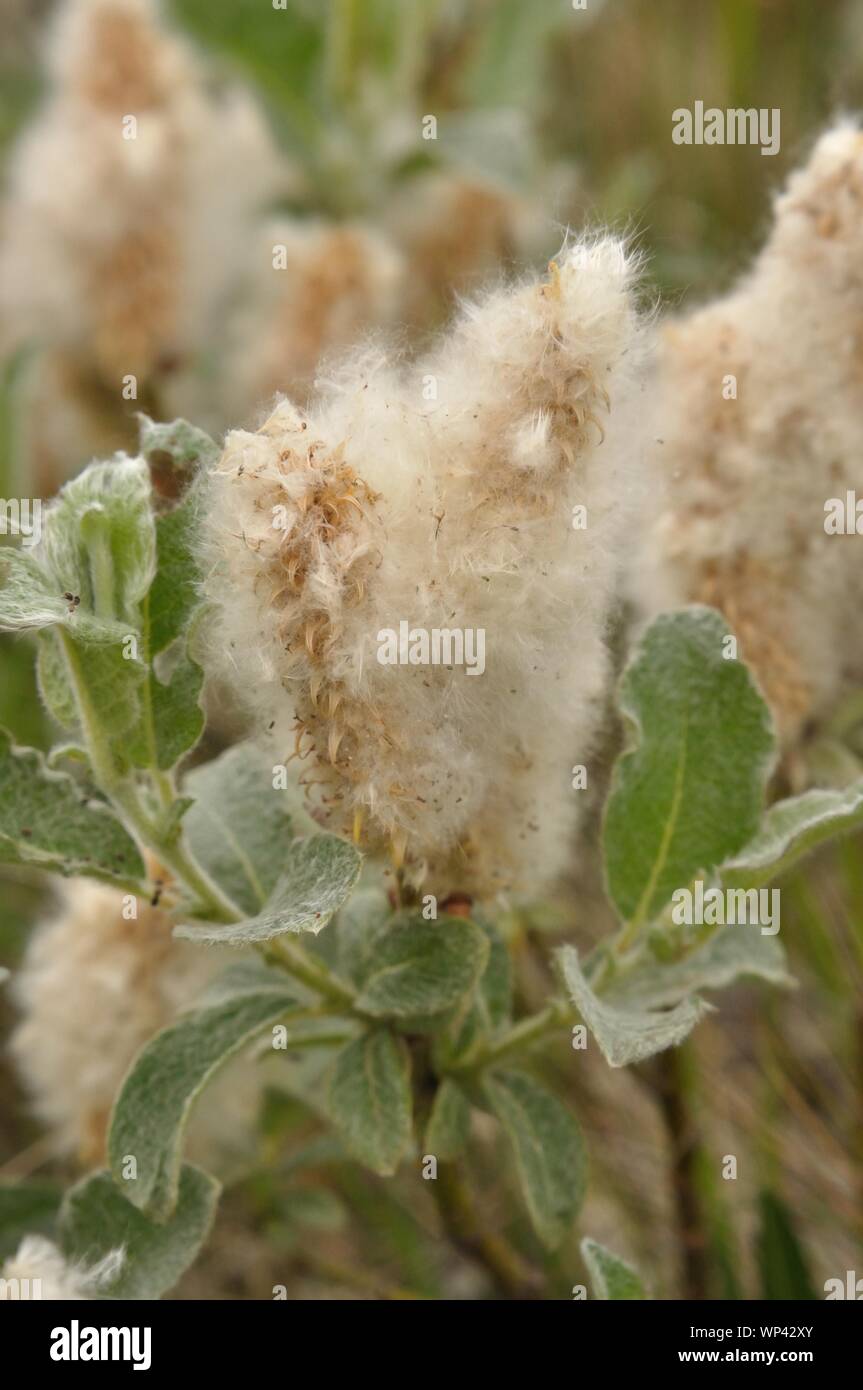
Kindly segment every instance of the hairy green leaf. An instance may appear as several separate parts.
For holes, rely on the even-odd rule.
[[[197,744],[204,731],[205,719],[200,703],[204,676],[202,666],[184,652],[175,665],[167,682],[163,683],[157,677],[151,681],[154,723],[156,730],[157,767],[162,770],[170,769]]]
[[[61,768],[66,761],[89,768],[89,758],[86,748],[74,742],[67,742],[54,745],[46,755],[46,764],[50,769]]]
[[[289,1012],[296,1002],[274,971],[272,980],[252,994],[244,990],[236,996],[228,992],[221,1002],[187,1015],[155,1036],[139,1053],[125,1079],[112,1114],[108,1145],[110,1169],[128,1201],[158,1220],[166,1220],[177,1202],[183,1135],[194,1102],[219,1069],[261,1033]],[[123,1173],[129,1158],[135,1159],[136,1176],[127,1178]]]
[[[414,915],[396,920],[377,944],[373,966],[357,999],[357,1008],[376,1017],[412,1018],[437,1015],[453,1007],[474,989],[485,967],[489,953],[488,939],[480,928],[470,921],[455,917],[428,922]]]
[[[358,888],[340,910],[337,919],[337,961],[340,974],[359,986],[363,985],[375,963],[378,945],[395,921],[386,892],[378,888]]]
[[[288,983],[285,973],[280,969],[266,963],[264,959],[255,952],[238,958],[228,957],[230,964],[212,979],[202,994],[194,1001],[188,1012],[192,1013],[241,999],[247,996],[259,996],[264,993],[280,995],[295,986]]]
[[[203,732],[205,722],[200,700],[203,684],[203,669],[184,652],[174,664],[169,677],[164,683],[153,668],[149,671],[147,680],[141,689],[142,719],[127,746],[128,755],[137,766],[169,770],[196,745]]]
[[[603,1055],[611,1067],[618,1067],[639,1061],[680,1043],[710,1007],[698,998],[686,998],[670,1010],[660,1010],[640,1004],[611,1004],[600,998],[593,992],[582,971],[577,952],[572,946],[563,946],[558,953],[565,981],[575,1005],[597,1042]]]
[[[401,1158],[412,1137],[412,1105],[409,1055],[405,1044],[383,1029],[369,1033],[349,1045],[338,1055],[330,1084],[329,1107],[332,1120],[349,1151],[362,1163],[380,1175],[387,1176],[395,1172]]]
[[[139,604],[150,588],[156,569],[156,540],[148,469],[144,459],[120,456],[109,462],[91,464],[67,484],[44,512],[42,541],[37,553],[40,562],[55,578],[61,593],[66,589],[81,597],[81,609],[135,628]]]
[[[201,577],[197,547],[200,486],[194,483],[181,501],[169,511],[159,515],[156,521],[157,571],[146,600],[149,652],[154,658],[186,631],[195,612],[201,605],[200,583]],[[217,453],[216,446],[209,441],[210,446]]]
[[[117,750],[119,761],[125,764],[130,732],[136,729],[141,717],[141,699],[148,672],[142,661],[125,655],[125,649],[118,645],[86,646],[70,639],[63,632],[59,639],[64,655],[66,668],[90,711],[90,717]]]
[[[14,746],[7,732],[0,730],[0,861],[30,864],[67,875],[86,875],[106,879],[145,879],[145,869],[139,850],[121,822],[104,803],[88,800],[76,780],[67,773],[49,769],[39,751]]]
[[[508,1020],[511,1014],[512,989],[510,956],[506,944],[495,926],[480,916],[473,921],[485,934],[489,944],[488,958],[474,994],[465,997],[454,1011],[451,1019],[435,1040],[434,1049],[437,1062],[446,1067],[465,1056],[482,1038],[490,1036]]]
[[[130,631],[129,625],[112,619],[100,619],[83,601],[76,606],[64,597],[65,591],[52,576],[44,570],[35,555],[29,551],[5,548],[0,553],[0,630],[11,631],[36,630],[61,625],[83,642],[104,643],[121,643]]]
[[[232,899],[250,917],[267,904],[283,870],[286,853],[295,835],[317,827],[304,816],[296,789],[273,789],[273,762],[253,743],[236,745],[216,759],[190,772],[184,780],[183,791],[195,800],[184,821],[185,834],[196,857]]]
[[[582,1203],[586,1185],[587,1159],[580,1128],[574,1116],[559,1100],[530,1076],[520,1072],[496,1071],[484,1079],[483,1090],[491,1109],[501,1123],[513,1147],[522,1188],[533,1224],[543,1243],[550,1248],[558,1246],[567,1233]]]
[[[204,673],[194,654],[196,615],[203,612],[199,592],[200,574],[196,550],[197,489],[193,486],[182,502],[156,519],[157,569],[153,582],[141,605],[142,658],[149,666],[147,681],[141,691],[141,718],[128,748],[128,755],[137,766],[169,770],[196,745],[204,730],[204,715],[200,704]],[[182,471],[200,461],[200,450],[206,446],[207,458],[218,452],[209,437],[180,421],[171,426],[158,426],[147,420],[141,434],[151,451],[148,457],[154,469],[158,460],[166,457],[171,470]]]
[[[791,988],[795,982],[787,970],[784,951],[776,937],[763,935],[757,927],[727,926],[718,928],[705,943],[682,958],[659,964],[646,956],[628,973],[611,981],[603,997],[609,1004],[646,1009],[667,1008],[703,989],[719,990],[742,978],[759,978],[775,986]]]
[[[611,897],[623,920],[637,925],[656,916],[677,888],[687,885],[700,870],[709,873],[740,850],[755,833],[760,820],[766,779],[772,764],[774,740],[768,709],[743,662],[723,657],[723,642],[729,631],[725,618],[710,608],[694,607],[661,616],[649,627],[625,673],[620,688],[620,704],[630,739],[617,763],[606,808],[603,834],[606,872]]]
[[[863,826],[863,785],[859,781],[841,790],[814,789],[775,804],[767,810],[760,830],[742,849],[720,867],[720,875],[725,886],[751,888],[766,884],[792,866],[823,842]]]
[[[171,497],[180,492],[187,492],[190,484],[205,470],[218,461],[220,448],[207,433],[182,418],[178,418],[170,422],[156,422],[141,412],[138,416],[140,453],[147,463],[159,494]]]
[[[293,842],[282,855],[283,875],[263,909],[254,916],[230,925],[184,925],[176,929],[176,936],[211,944],[244,945],[263,942],[287,932],[319,932],[349,895],[359,876],[363,858],[351,844],[333,835],[319,835]],[[194,813],[194,806],[188,814],[187,821]]]
[[[462,1152],[468,1141],[470,1129],[470,1102],[457,1082],[445,1077],[437,1089],[426,1129],[424,1143],[425,1151],[441,1160],[454,1159]]]
[[[125,643],[89,644],[77,640],[63,628],[39,633],[38,680],[40,694],[49,712],[62,728],[83,740],[81,709],[91,725],[97,725],[101,734],[115,749],[118,765],[128,766],[126,755],[131,745],[130,734],[137,733],[141,717],[141,692],[147,677],[147,668],[133,653],[133,648]],[[127,633],[138,645],[136,634]]]
[[[62,650],[56,632],[46,631],[38,635],[37,677],[39,694],[48,712],[61,728],[69,732],[76,731],[78,727],[77,709]]]
[[[586,1237],[581,1243],[580,1250],[590,1276],[596,1298],[603,1300],[645,1300],[646,1294],[638,1274],[629,1264],[597,1242]]]
[[[123,1252],[115,1271],[98,1285],[98,1297],[122,1300],[154,1300],[167,1293],[196,1258],[211,1228],[221,1187],[214,1178],[198,1168],[186,1164],[180,1172],[176,1204],[169,1220],[159,1224],[132,1206],[116,1188],[107,1170],[87,1177],[68,1192],[60,1216],[61,1243],[66,1257],[90,1269],[118,1251]]]
[[[41,636],[37,633],[35,642],[25,636],[0,633],[0,727],[6,727],[20,744],[44,749],[50,740],[49,724],[38,696],[38,684],[34,658]]]
[[[482,1031],[490,1034],[510,1020],[512,1006],[512,973],[509,953],[506,943],[495,926],[479,915],[474,920],[486,936],[489,943],[489,952],[487,962],[479,983],[475,1003],[475,1007],[479,1014]]]

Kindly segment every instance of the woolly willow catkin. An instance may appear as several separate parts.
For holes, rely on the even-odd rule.
[[[20,970],[14,974],[12,989],[22,1017],[12,1037],[11,1050],[34,1109],[58,1154],[72,1154],[84,1165],[104,1161],[107,1120],[125,1074],[138,1051],[158,1030],[174,1021],[182,1009],[194,1003],[225,963],[221,956],[173,939],[171,918],[139,900],[135,919],[123,915],[128,900],[115,889],[85,880],[64,882],[59,908],[32,933]],[[260,1090],[247,1074],[240,1086],[228,1071],[193,1116],[192,1145],[195,1155],[211,1166],[231,1147],[244,1122],[251,1123]]]
[[[844,121],[826,133],[776,201],[773,228],[751,271],[729,295],[664,327],[659,346],[654,456],[661,493],[638,577],[638,599],[647,614],[696,600],[720,607],[740,642],[740,654],[756,671],[787,748],[834,707],[843,690],[863,679],[863,571],[854,537],[825,533],[825,503],[863,485],[863,415],[861,411],[863,296],[860,237],[863,196],[863,135]]]
[[[284,400],[257,433],[233,432],[213,476],[207,521],[210,592],[218,613],[213,659],[266,724],[275,723],[278,753],[307,755],[321,820],[375,848],[387,846],[412,875],[442,892],[537,891],[551,882],[568,859],[578,796],[571,787],[571,766],[590,750],[607,670],[606,635],[618,570],[621,536],[639,470],[631,411],[638,389],[641,333],[633,298],[634,263],[620,242],[569,245],[544,282],[531,280],[466,307],[450,333],[428,358],[400,371],[384,354],[355,357],[328,381],[306,415]],[[485,631],[488,664],[480,677],[457,665],[381,665],[378,635],[404,621],[413,628]],[[584,506],[588,525],[574,530],[573,511]]]
[[[184,43],[162,27],[156,0],[65,0],[51,32],[48,94],[13,154],[0,248],[4,334],[13,341],[30,340],[73,355],[78,370],[89,365],[96,379],[119,393],[127,374],[142,381],[200,343],[220,302],[260,201],[274,188],[274,150],[255,106],[238,90],[218,101],[207,93],[202,70]]]

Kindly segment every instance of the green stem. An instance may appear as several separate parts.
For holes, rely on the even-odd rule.
[[[623,958],[634,947],[642,922],[632,919],[610,943],[608,948],[603,944],[596,948],[589,960],[595,960],[593,976],[586,968],[593,990],[599,994],[612,972],[617,973],[621,968],[625,971],[632,965],[637,964],[643,954],[641,950],[627,961]],[[674,931],[677,938],[678,959],[684,959],[693,952],[702,948],[721,928],[717,925],[703,925],[687,940],[678,934],[666,911],[656,919],[656,925],[669,927],[669,934]]]
[[[575,1015],[574,1007],[566,1000],[560,999],[552,1002],[539,1012],[520,1021],[497,1039],[489,1041],[453,1064],[452,1070],[465,1070],[474,1071],[499,1062],[509,1055],[522,1051],[539,1043],[558,1033]]]
[[[695,1070],[692,1046],[685,1043],[675,1048],[670,1048],[655,1058],[653,1069],[658,1103],[665,1124],[670,1150],[670,1167],[684,1295],[687,1300],[698,1301],[708,1298],[710,1278],[709,1245],[702,1199],[698,1178],[701,1142],[694,1109]]]
[[[244,914],[196,861],[181,839],[168,844],[160,840],[152,821],[145,812],[134,788],[126,784],[115,793],[115,800],[139,836],[152,850],[161,863],[200,900],[201,905],[207,908],[209,920],[230,924],[242,921]],[[352,1009],[356,993],[335,975],[323,962],[310,954],[297,942],[280,936],[262,946],[262,953],[273,960],[291,976],[340,1009]]]
[[[345,1022],[340,1008],[316,1005],[305,1009],[292,1008],[287,1010],[281,1021],[287,1029],[288,1036],[284,1051],[288,1052],[307,1047],[330,1046],[341,1046],[353,1040],[356,1036],[356,1028]],[[333,1019],[333,1027],[329,1030],[291,1037],[291,1027],[301,1022],[327,1020]],[[268,1041],[266,1049],[269,1053],[271,1045]]]
[[[335,975],[324,963],[308,953],[298,942],[289,940],[284,935],[267,942],[263,952],[301,983],[339,1007],[352,1009],[355,999],[355,992]]]
[[[170,810],[176,798],[176,789],[171,774],[155,768],[150,772],[155,791],[162,806],[165,811]]]
[[[187,889],[193,892],[207,909],[209,920],[230,924],[242,921],[244,914],[196,861],[181,839],[169,844],[160,841],[152,822],[141,806],[134,788],[126,786],[120,790],[115,799],[136,831],[157,857]],[[354,991],[334,975],[324,963],[311,955],[298,942],[276,937],[262,947],[262,953],[277,962],[282,969],[326,1000],[342,1009],[351,1009],[355,998]]]
[[[162,839],[142,806],[136,789],[130,780],[123,777],[109,743],[103,734],[81,667],[79,655],[72,639],[61,631],[60,639],[95,780],[100,789],[116,804],[141,844],[146,847],[200,899],[202,904],[213,909],[216,921],[229,922],[241,921],[241,914],[235,905],[196,863],[180,840],[170,845]]]
[[[127,782],[114,789],[113,798],[131,827],[162,864],[193,893],[215,922],[234,923],[242,920],[243,913],[197,862],[180,837],[169,843],[160,836],[153,822],[141,804],[137,790],[132,783]]]
[[[104,735],[86,683],[75,643],[61,631],[59,635],[94,778],[101,791],[114,802],[141,846],[148,849],[198,901],[213,922],[231,924],[241,921],[245,915],[197,861],[181,837],[166,840],[143,805],[136,784],[121,771],[110,745]],[[344,1008],[352,1008],[355,993],[331,972],[322,961],[316,960],[297,943],[281,939],[269,945],[269,952],[288,973],[326,999]],[[155,773],[155,777],[163,802],[169,790],[173,800],[173,784],[165,774]]]
[[[643,916],[636,915],[626,924],[613,943],[613,948],[616,955],[622,956],[632,947],[644,922]]]

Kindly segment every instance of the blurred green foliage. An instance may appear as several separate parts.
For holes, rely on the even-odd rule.
[[[863,12],[853,0],[717,0],[716,4],[693,6],[688,0],[652,0],[651,4],[589,0],[585,10],[575,10],[569,0],[289,0],[277,23],[257,0],[172,0],[177,18],[212,50],[253,78],[266,94],[286,143],[313,170],[322,201],[336,209],[359,196],[344,186],[344,168],[337,168],[334,144],[374,162],[373,129],[382,111],[410,110],[411,97],[422,113],[437,114],[445,138],[472,144],[483,113],[516,111],[540,137],[532,159],[569,163],[578,175],[584,220],[631,228],[650,253],[652,274],[661,290],[672,294],[729,282],[757,246],[772,191],[835,111],[863,106]],[[672,110],[698,101],[721,107],[779,108],[782,150],[775,158],[762,156],[758,147],[675,147],[671,141]],[[505,167],[508,150],[489,148],[496,142],[492,132],[484,152],[497,169]],[[503,120],[496,140],[499,147],[511,140],[511,128]],[[467,127],[454,119],[457,112],[475,118]],[[375,179],[364,184],[374,197]]]

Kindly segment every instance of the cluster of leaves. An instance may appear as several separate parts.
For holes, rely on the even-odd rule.
[[[352,844],[316,828],[290,793],[274,789],[271,769],[253,747],[238,746],[178,777],[176,768],[201,738],[201,671],[194,649],[200,616],[194,542],[198,476],[213,454],[212,441],[183,422],[163,427],[144,421],[140,457],[91,465],[47,507],[39,547],[1,552],[0,627],[39,633],[39,685],[46,705],[69,738],[47,757],[0,737],[0,858],[60,873],[92,876],[147,897],[152,890],[144,855],[151,855],[171,880],[164,904],[177,917],[177,934],[202,946],[236,947],[238,955],[200,1003],[144,1046],[121,1087],[110,1125],[109,1170],[92,1175],[63,1197],[39,1184],[0,1190],[0,1215],[10,1230],[51,1228],[69,1255],[92,1264],[120,1245],[127,1255],[103,1296],[158,1298],[196,1255],[212,1221],[219,1184],[183,1161],[184,1131],[195,1101],[222,1066],[254,1045],[333,1052],[325,1109],[344,1151],[375,1174],[389,1176],[411,1156],[458,1164],[468,1148],[474,1110],[493,1117],[506,1137],[535,1234],[551,1250],[571,1231],[586,1189],[586,1146],[576,1116],[530,1069],[530,1049],[583,1021],[610,1066],[628,1065],[680,1043],[708,1007],[701,996],[744,975],[789,984],[781,946],[756,928],[681,928],[669,916],[672,893],[697,879],[732,887],[762,887],[820,841],[863,824],[863,786],[811,793],[764,808],[775,747],[767,708],[745,665],[726,656],[726,623],[713,609],[694,608],[661,617],[643,636],[622,679],[618,702],[629,737],[615,769],[604,817],[603,844],[608,891],[620,920],[619,931],[582,961],[572,944],[557,952],[561,990],[539,1014],[515,1019],[509,953],[498,923],[479,913],[428,920],[421,911],[396,903]],[[634,1272],[603,1248],[587,1241],[582,1250],[598,1297],[643,1297]],[[334,917],[333,943],[323,950],[315,938]]]

